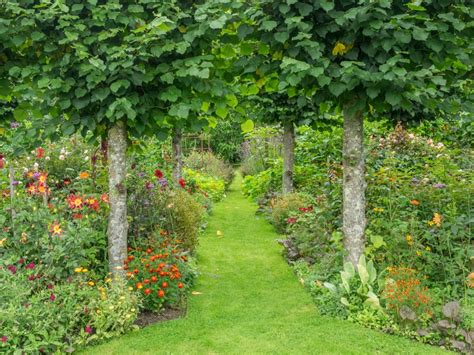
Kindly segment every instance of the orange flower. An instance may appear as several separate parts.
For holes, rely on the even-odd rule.
[[[136,288],[138,289],[142,289],[143,288],[143,284],[140,282],[136,284]]]
[[[42,173],[39,177],[38,179],[41,183],[45,183],[47,179],[47,175],[46,173]]]
[[[421,205],[420,204],[420,202],[418,200],[414,199],[410,201],[410,205],[411,204],[415,206]]]
[[[54,235],[60,236],[62,232],[62,231],[61,227],[59,223],[56,222],[52,224],[50,228],[50,232]]]
[[[467,279],[468,277],[468,287],[473,288],[474,288],[474,272],[472,272],[468,275]]]
[[[82,179],[86,179],[90,177],[90,174],[87,172],[82,172],[79,174],[79,178]]]
[[[441,226],[442,216],[438,213],[434,213],[433,219],[432,220],[433,224],[439,227]]]

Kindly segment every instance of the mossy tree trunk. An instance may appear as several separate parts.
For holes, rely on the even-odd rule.
[[[293,122],[288,121],[283,124],[284,131],[283,136],[283,169],[282,186],[282,190],[283,194],[288,194],[294,192],[294,168],[295,152],[294,154],[295,146],[295,131]]]
[[[108,248],[109,270],[115,276],[124,277],[123,263],[127,256],[127,237],[128,231],[127,208],[126,167],[127,133],[125,123],[121,121],[117,121],[108,131],[108,149],[109,183],[109,196],[110,210],[108,224]]]
[[[364,135],[363,126],[363,116],[361,111],[354,112],[349,105],[344,107],[344,131],[343,154],[343,228],[345,249],[347,253],[346,260],[351,262],[355,266],[364,251],[365,245],[365,229],[366,225],[365,210],[365,162],[363,142]]]

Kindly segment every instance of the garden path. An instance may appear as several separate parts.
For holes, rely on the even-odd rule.
[[[319,316],[310,296],[299,282],[281,255],[281,248],[275,241],[278,237],[271,225],[261,217],[255,217],[256,206],[244,198],[240,191],[241,177],[237,176],[230,189],[227,198],[216,206],[198,248],[198,261],[201,272],[189,301],[187,317],[153,325],[129,334],[97,347],[86,349],[83,353],[90,354],[260,354],[266,353],[279,354],[436,354],[442,350],[415,343],[409,340],[373,331],[351,323]]]

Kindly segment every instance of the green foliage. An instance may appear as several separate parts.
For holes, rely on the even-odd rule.
[[[211,136],[210,141],[212,151],[227,162],[233,164],[240,162],[241,158],[240,151],[244,138],[241,132],[239,123],[235,120],[219,120],[215,128],[210,131]]]
[[[118,120],[126,121],[129,132],[134,136],[166,134],[170,124],[197,129],[207,125],[207,117],[215,112],[220,116],[237,102],[228,99],[230,92],[226,81],[216,70],[227,67],[225,51],[212,50],[211,44],[216,43],[231,13],[224,11],[222,3],[217,8],[214,2],[200,2],[191,7],[186,1],[175,1],[171,3],[154,3],[144,0],[131,4],[120,4],[116,1],[99,4],[93,1],[80,4],[69,0],[59,4],[48,3],[38,6],[26,1],[6,1],[1,4],[0,33],[2,71],[0,77],[8,79],[1,82],[3,91],[9,93],[7,100],[12,100],[12,83],[20,83],[15,89],[15,96],[32,94],[42,98],[35,108],[49,115],[47,123],[53,136],[59,134],[53,130],[59,125],[62,133],[68,135],[76,131],[86,132],[91,131],[102,136],[110,124]],[[32,109],[30,102],[27,106],[14,108],[14,116]]]
[[[263,93],[282,94],[288,100],[294,100],[300,109],[315,103],[330,102],[346,109],[360,110],[381,118],[380,114],[386,112],[397,121],[401,115],[407,120],[420,113],[438,110],[455,112],[465,104],[464,111],[470,112],[471,95],[469,73],[472,69],[473,53],[470,43],[473,32],[471,23],[473,14],[466,2],[454,3],[427,2],[420,5],[404,2],[394,3],[387,1],[362,1],[356,4],[346,1],[301,3],[296,1],[264,1],[249,3],[238,32],[240,38],[254,48],[248,58],[239,62],[244,70],[243,80],[255,83]]]
[[[190,191],[195,194],[199,195],[200,194],[214,202],[220,201],[225,195],[226,188],[226,184],[224,180],[218,177],[217,177],[189,169],[183,169],[183,176]]]
[[[273,203],[272,207],[271,218],[272,222],[276,229],[280,233],[284,233],[287,229],[288,225],[297,222],[294,216],[301,207],[305,205],[305,200],[301,195],[297,194],[288,194],[279,198]]]
[[[166,201],[167,205],[166,207],[169,209],[170,223],[172,233],[176,235],[180,245],[186,250],[193,251],[196,247],[204,211],[203,206],[196,201],[194,199],[187,191],[178,190],[170,193]]]
[[[184,158],[184,166],[193,170],[198,171],[207,175],[213,176],[221,179],[225,181],[226,185],[230,184],[234,176],[234,171],[232,167],[216,156],[210,152],[203,152],[193,151],[191,154]]]

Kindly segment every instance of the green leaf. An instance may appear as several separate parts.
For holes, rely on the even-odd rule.
[[[328,12],[334,9],[334,2],[332,1],[320,0],[322,1],[319,1],[320,6],[327,12]]]
[[[205,101],[203,101],[201,107],[201,111],[205,112],[209,112],[208,111],[210,107],[210,103]]]
[[[118,80],[111,84],[110,88],[112,92],[117,93],[122,87],[126,89],[130,86],[130,82],[128,80],[122,79],[120,80]]]
[[[261,29],[265,31],[270,31],[277,27],[277,22],[272,20],[262,21]]]
[[[253,131],[254,127],[254,122],[252,120],[248,119],[243,123],[241,125],[241,129],[243,133],[248,133]]]
[[[226,22],[226,16],[222,15],[224,16],[219,17],[218,19],[214,20],[209,23],[209,27],[212,29],[219,29],[223,28]]]
[[[185,119],[189,116],[189,111],[190,107],[187,104],[183,103],[179,103],[181,104],[173,105],[172,105],[169,111],[169,113],[172,117],[173,116]]]
[[[333,95],[337,97],[341,95],[345,90],[346,88],[346,84],[339,82],[334,81],[329,84],[329,90]]]
[[[399,93],[391,91],[390,91],[385,94],[385,98],[388,103],[392,106],[396,106],[400,103],[401,99],[401,95]]]
[[[229,112],[226,106],[219,106],[216,110],[216,114],[220,117],[222,118],[226,118]]]
[[[374,99],[377,97],[380,92],[380,88],[373,86],[368,88],[367,88],[366,92],[369,98]]]
[[[233,107],[233,108],[237,106],[238,102],[238,101],[237,97],[233,94],[230,94],[226,96],[228,106]]]
[[[281,43],[285,43],[288,39],[289,38],[289,34],[286,32],[277,32],[274,36],[275,40]]]

